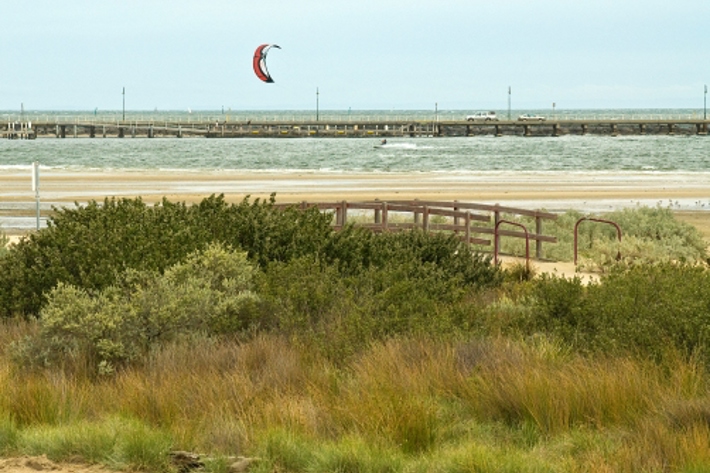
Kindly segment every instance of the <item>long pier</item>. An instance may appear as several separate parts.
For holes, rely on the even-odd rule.
[[[538,121],[505,120],[485,121],[450,120],[418,120],[396,119],[368,120],[361,119],[347,120],[287,119],[275,121],[271,120],[238,120],[218,119],[190,121],[180,120],[163,121],[151,120],[119,120],[111,121],[76,119],[44,119],[32,121],[14,121],[0,124],[0,138],[18,139],[87,137],[91,138],[124,137],[195,137],[218,138],[277,137],[424,137],[477,136],[487,135],[500,136],[537,136],[590,135],[610,136],[629,135],[707,135],[710,121],[706,119],[671,119],[655,118],[651,119],[549,119]]]

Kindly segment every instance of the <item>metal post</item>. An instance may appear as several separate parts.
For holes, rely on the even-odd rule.
[[[317,86],[316,93],[316,121],[319,121],[319,90]]]
[[[122,121],[126,122],[125,121],[125,88],[124,86],[122,91],[123,101],[123,106]]]
[[[707,85],[705,85],[704,88],[704,120],[707,120]]]
[[[39,182],[39,163],[35,161],[32,165],[32,189],[35,193],[36,203],[36,229],[39,230],[40,228],[40,205]]]
[[[511,86],[509,86],[508,91],[508,119],[510,122],[511,118]]]

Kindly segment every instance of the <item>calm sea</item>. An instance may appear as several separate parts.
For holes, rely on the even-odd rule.
[[[710,136],[678,135],[671,136],[658,135],[606,136],[515,137],[511,136],[392,138],[386,148],[376,149],[378,138],[255,138],[233,139],[175,138],[42,138],[32,141],[0,140],[0,168],[28,166],[36,160],[43,167],[81,170],[94,169],[262,170],[279,171],[304,170],[346,172],[402,172],[413,171],[432,172],[509,171],[599,171],[710,172]],[[211,112],[126,112],[126,119],[163,121],[178,118],[182,120],[272,120],[313,117],[314,111],[251,112],[226,110]],[[552,117],[585,118],[702,118],[702,110],[601,110],[513,111],[512,116],[530,112]],[[402,118],[423,120],[460,118],[471,112],[465,111],[319,111],[321,120],[334,121],[352,119]],[[35,120],[57,115],[79,119],[116,120],[121,112],[44,112],[40,111],[0,112],[0,124],[15,119]],[[508,111],[498,110],[499,116],[506,118]]]

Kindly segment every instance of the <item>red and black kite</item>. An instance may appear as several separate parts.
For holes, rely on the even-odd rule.
[[[281,49],[277,44],[262,44],[255,51],[253,59],[253,68],[255,73],[259,79],[267,83],[272,83],[274,82],[270,75],[266,66],[266,58],[268,51],[272,48],[276,48]]]

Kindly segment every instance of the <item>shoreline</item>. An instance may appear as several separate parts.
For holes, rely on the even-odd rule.
[[[621,206],[638,201],[678,201],[678,206],[693,210],[710,209],[710,173],[686,172],[664,173],[650,172],[411,172],[370,173],[358,172],[216,170],[212,171],[164,170],[83,170],[79,171],[51,169],[42,171],[40,179],[40,199],[44,202],[68,203],[101,200],[106,196],[125,197],[140,197],[149,202],[159,201],[164,196],[172,200],[194,202],[213,194],[224,194],[227,201],[241,200],[248,195],[254,198],[267,198],[275,191],[279,202],[391,199],[456,200],[486,203],[520,201],[527,201],[532,205],[542,202],[572,202],[575,206],[607,201]],[[0,170],[0,205],[7,203],[35,202],[29,169]]]
[[[130,198],[141,197],[146,203],[154,203],[166,198],[173,202],[196,203],[213,194],[223,194],[227,202],[239,202],[249,195],[250,200],[267,199],[275,192],[278,203],[384,200],[406,200],[463,201],[560,212],[576,210],[586,213],[597,213],[642,205],[669,207],[674,211],[696,213],[710,221],[710,173],[684,172],[669,173],[645,172],[407,172],[378,173],[301,171],[249,171],[227,170],[205,171],[162,170],[84,170],[43,169],[40,179],[40,204],[43,214],[55,207],[72,206],[75,202],[102,201],[105,197]],[[8,218],[35,218],[36,202],[28,169],[5,169],[0,172],[0,222],[4,231],[9,234]]]

